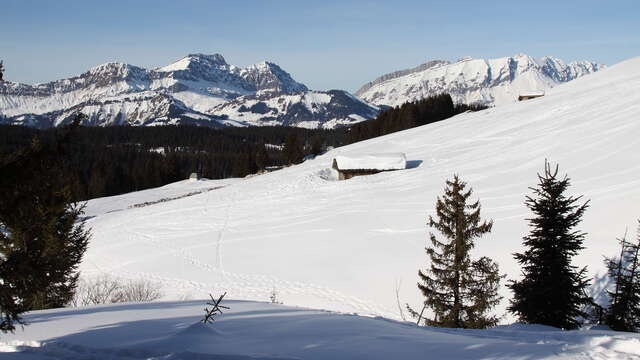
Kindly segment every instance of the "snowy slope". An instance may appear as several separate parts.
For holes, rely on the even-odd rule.
[[[561,60],[553,57],[533,58],[524,54],[518,54],[514,56],[494,59],[477,59],[465,58],[453,63],[438,60],[428,62],[417,67],[384,75],[360,88],[355,95],[372,104],[393,106],[441,93],[450,93],[456,103],[478,103],[488,105],[500,105],[515,102],[520,93],[535,90],[545,90],[560,84],[603,69],[603,65],[585,61],[566,64]]]
[[[189,301],[142,304],[113,305],[79,309],[66,309],[32,312],[25,317],[32,324],[12,335],[3,335],[0,339],[0,359],[23,360],[112,360],[116,359],[177,360],[207,360],[362,359],[567,359],[637,359],[640,355],[640,335],[600,330],[576,331],[562,331],[548,327],[515,325],[498,327],[490,330],[473,330],[421,328],[409,323],[402,323],[379,318],[371,318],[263,303],[232,301],[224,303],[232,308],[211,325],[198,324],[205,301]]]
[[[193,124],[208,126],[287,125],[307,127],[329,127],[374,118],[379,110],[342,91],[322,92],[312,92],[304,85],[295,81],[288,73],[275,64],[268,62],[263,62],[243,68],[228,64],[221,55],[191,54],[167,66],[149,70],[127,64],[109,63],[97,66],[76,77],[33,86],[0,80],[0,122],[45,128],[68,123],[78,111],[88,116],[85,125],[105,126],[116,125],[136,125]],[[236,108],[245,109],[252,108],[254,100],[280,103],[287,96],[287,107],[273,107],[270,114],[249,110],[238,112]],[[320,95],[329,99],[320,103],[310,112],[299,111],[309,106],[309,100]],[[225,108],[219,107],[229,103]]]
[[[343,147],[297,166],[244,179],[176,183],[166,187],[88,202],[88,217],[94,235],[81,268],[85,277],[106,273],[128,278],[148,278],[164,283],[166,299],[206,295],[210,290],[228,291],[231,298],[266,301],[274,287],[285,304],[400,318],[394,289],[400,285],[400,300],[416,306],[421,302],[416,285],[418,269],[426,265],[427,230],[425,224],[446,179],[457,173],[469,183],[481,200],[483,217],[495,219],[494,232],[476,243],[476,254],[495,258],[509,278],[516,278],[520,272],[511,254],[521,249],[521,239],[527,230],[525,219],[529,214],[522,202],[547,158],[560,164],[560,170],[573,178],[572,194],[583,194],[592,201],[581,228],[588,233],[584,251],[576,259],[576,265],[588,265],[592,276],[602,272],[602,255],[615,255],[618,237],[640,217],[640,70],[640,57],[552,89],[545,97],[461,115],[452,119]],[[329,169],[334,155],[405,152],[410,169],[338,181]],[[218,187],[221,183],[224,187],[188,197],[130,210],[129,205],[192,192],[194,187]],[[497,310],[503,314],[506,300]],[[502,295],[511,296],[503,286]]]

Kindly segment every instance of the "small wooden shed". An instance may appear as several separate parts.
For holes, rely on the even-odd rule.
[[[370,175],[385,171],[390,171],[406,169],[407,164],[406,155],[403,153],[388,153],[386,154],[374,154],[352,155],[347,156],[343,155],[336,156],[333,160],[332,164],[332,168],[338,172],[339,180],[344,180],[349,179],[355,176]]]
[[[541,97],[545,95],[545,92],[541,90],[535,90],[533,91],[521,92],[518,97],[518,101],[522,101],[531,99]]]

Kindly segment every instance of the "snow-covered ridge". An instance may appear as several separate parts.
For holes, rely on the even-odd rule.
[[[4,335],[0,340],[0,358],[16,360],[115,360],[285,360],[368,359],[373,360],[404,359],[492,359],[497,360],[518,359],[581,360],[602,359],[632,360],[640,356],[640,335],[599,329],[564,331],[544,326],[515,324],[484,330],[443,329],[417,326],[411,323],[266,303],[231,300],[224,302],[230,309],[216,319],[213,324],[203,324],[201,314],[205,300],[138,304],[117,304],[74,309],[59,309],[27,313],[26,320],[31,324],[13,334]]]
[[[566,64],[560,59],[549,57],[535,59],[525,54],[518,54],[514,56],[495,59],[480,59],[464,58],[454,63],[441,60],[434,60],[413,68],[384,75],[362,86],[355,94],[366,101],[378,105],[396,106],[408,101],[413,101],[440,93],[450,93],[457,103],[477,103],[487,105],[498,105],[515,102],[520,91],[545,90],[560,84],[603,69],[604,65],[585,61],[573,62]]]
[[[310,90],[303,84],[296,82],[291,75],[274,63],[264,62],[242,68],[228,64],[222,55],[190,54],[169,65],[149,70],[123,63],[108,63],[95,66],[79,76],[37,85],[20,84],[6,81],[0,83],[0,122],[39,127],[51,127],[66,123],[79,111],[89,116],[86,125],[106,126],[127,124],[132,125],[193,124],[209,126],[284,124],[294,126],[333,127],[347,119],[352,122],[369,119],[377,115],[377,109],[355,98],[345,101],[346,97],[337,96],[325,91],[326,96],[335,98],[334,103],[342,101],[341,106],[346,114],[338,116],[328,113],[308,117],[304,113],[291,114],[285,109],[264,120],[258,112],[249,122],[246,117],[232,118],[235,113],[228,111],[217,112],[220,106],[234,100],[235,105],[247,96],[258,95],[261,99],[272,98],[295,93],[305,94]],[[313,98],[317,92],[313,92],[306,98]]]

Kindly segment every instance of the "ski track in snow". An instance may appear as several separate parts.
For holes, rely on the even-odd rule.
[[[155,232],[151,235],[131,229],[136,229],[134,224],[142,220],[150,220],[155,216],[176,215],[183,211],[162,211],[150,216],[130,219],[128,223],[118,226],[122,234],[120,237],[129,240],[122,246],[128,246],[135,242],[139,243],[148,244],[155,249],[161,249],[165,253],[177,258],[182,262],[209,274],[211,278],[217,280],[212,282],[199,282],[162,276],[151,272],[130,271],[120,270],[135,263],[136,259],[129,263],[118,263],[115,259],[108,261],[118,265],[114,268],[101,271],[99,273],[109,273],[116,277],[128,279],[140,278],[154,281],[162,284],[165,289],[177,289],[176,293],[195,295],[203,297],[209,292],[224,291],[237,298],[248,299],[266,299],[274,287],[284,296],[295,295],[318,298],[338,306],[345,305],[367,314],[390,312],[373,303],[362,300],[352,296],[347,296],[329,288],[303,282],[282,280],[272,276],[234,273],[222,270],[222,244],[224,240],[224,232],[233,230],[228,228],[230,214],[235,202],[236,193],[234,191],[227,205],[221,206],[224,210],[223,220],[212,218],[222,223],[218,229],[213,225],[209,225],[207,229],[195,231],[188,227],[175,227],[176,223],[168,223],[164,222],[152,223],[154,229],[162,223],[164,232]],[[217,233],[215,247],[216,259],[214,264],[199,260],[197,256],[193,255],[189,250],[207,246],[207,244],[197,244],[186,247],[177,247],[170,244],[177,237],[186,237]],[[197,207],[182,209],[187,212],[193,212]],[[276,230],[279,226],[273,226],[267,230]],[[87,275],[92,276],[92,270],[87,270]],[[239,239],[240,243],[250,239]],[[304,222],[296,222],[293,224],[304,224]],[[168,241],[161,240],[166,237]],[[203,212],[208,214],[209,210]]]

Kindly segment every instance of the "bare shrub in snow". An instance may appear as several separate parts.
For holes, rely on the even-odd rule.
[[[92,279],[80,279],[73,298],[70,305],[74,307],[94,305],[112,303],[111,299],[112,299],[118,290],[120,285],[116,279],[106,276],[100,276]]]
[[[160,285],[152,281],[140,279],[142,280],[130,280],[121,285],[119,290],[115,295],[112,302],[149,302],[160,299],[162,296],[160,289]]]
[[[272,291],[270,294],[270,302],[273,304],[283,304],[280,300],[276,289],[275,286],[272,290]]]
[[[160,284],[155,283],[147,280],[125,280],[105,275],[90,279],[81,279],[78,284],[75,294],[69,305],[74,307],[127,302],[148,302],[156,300],[162,296]]]

